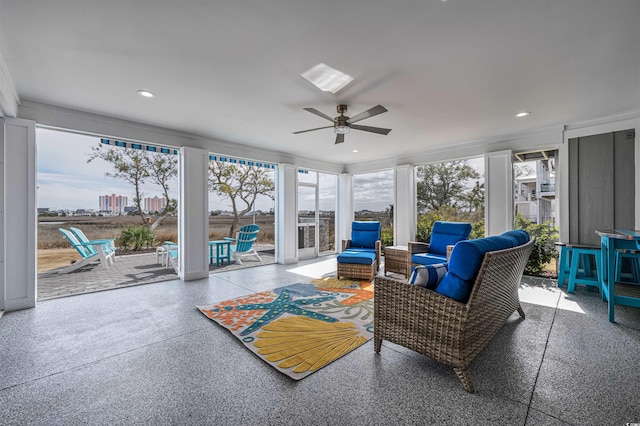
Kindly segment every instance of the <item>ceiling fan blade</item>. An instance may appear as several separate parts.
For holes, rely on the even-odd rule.
[[[332,122],[334,122],[334,118],[331,117],[315,109],[310,107],[307,107],[302,109],[311,113],[326,119]]]
[[[376,105],[378,106],[373,107],[368,110],[356,115],[348,120],[349,123],[354,123],[370,117],[372,117],[388,111],[386,108],[381,105]]]
[[[379,134],[387,135],[392,129],[389,129],[376,127],[357,125],[351,125],[350,127],[353,129],[371,132]]]
[[[293,132],[293,134],[298,134],[312,131],[329,128],[333,128],[335,126],[331,125],[333,126],[328,126],[316,128],[300,131]]]
[[[344,141],[344,134],[337,134],[335,144],[343,143]]]

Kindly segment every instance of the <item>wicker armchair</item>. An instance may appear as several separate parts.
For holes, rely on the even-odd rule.
[[[485,254],[468,301],[464,304],[430,290],[388,277],[379,276],[375,278],[374,350],[380,353],[382,340],[387,340],[428,356],[442,363],[452,366],[468,392],[473,393],[474,387],[469,367],[472,361],[504,324],[514,311],[518,311],[521,317],[525,316],[519,302],[518,289],[522,275],[534,243],[533,238],[525,244],[508,249],[489,252]]]
[[[351,239],[346,239],[342,240],[342,254],[338,256],[337,273],[338,278],[345,277],[372,281],[378,271],[381,253],[381,244],[380,237],[381,227],[379,221],[354,221],[352,224],[352,230]],[[343,255],[352,255],[356,253],[355,257],[369,254],[373,261],[368,261],[364,263],[353,262],[349,259],[343,259]]]

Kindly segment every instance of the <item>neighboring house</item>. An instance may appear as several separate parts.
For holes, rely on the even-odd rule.
[[[527,219],[534,223],[539,224],[549,222],[555,226],[556,222],[555,164],[555,158],[535,161],[535,172],[525,176],[520,176],[515,178],[515,189],[514,200],[516,212],[521,214]]]

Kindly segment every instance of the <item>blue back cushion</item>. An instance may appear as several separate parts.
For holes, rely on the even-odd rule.
[[[449,262],[449,271],[454,272],[456,275],[464,280],[474,280],[478,272],[486,252],[510,248],[516,246],[514,238],[498,236],[489,237],[459,242],[455,247],[451,255]]]
[[[375,241],[380,240],[381,224],[377,221],[354,221],[352,224],[351,247],[375,248]]]
[[[513,230],[505,232],[500,236],[508,236],[512,237],[516,239],[518,245],[526,244],[530,239],[529,235],[526,231],[522,230]]]
[[[464,303],[468,301],[474,282],[485,254],[490,251],[501,250],[517,246],[517,240],[514,236],[496,236],[459,242],[455,247],[451,255],[449,263],[449,271],[443,278],[435,289],[436,292]]]
[[[446,251],[447,245],[455,245],[458,241],[467,240],[470,234],[472,227],[470,223],[462,222],[448,222],[436,221],[432,229],[429,252],[446,256]]]

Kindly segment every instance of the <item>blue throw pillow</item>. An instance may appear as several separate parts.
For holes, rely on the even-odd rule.
[[[430,289],[434,289],[443,278],[447,272],[447,264],[433,264],[435,265],[419,266],[415,267],[409,279],[409,283]]]
[[[455,300],[465,303],[468,301],[473,285],[473,281],[464,280],[450,272],[443,277],[443,278],[436,288],[435,292]]]

